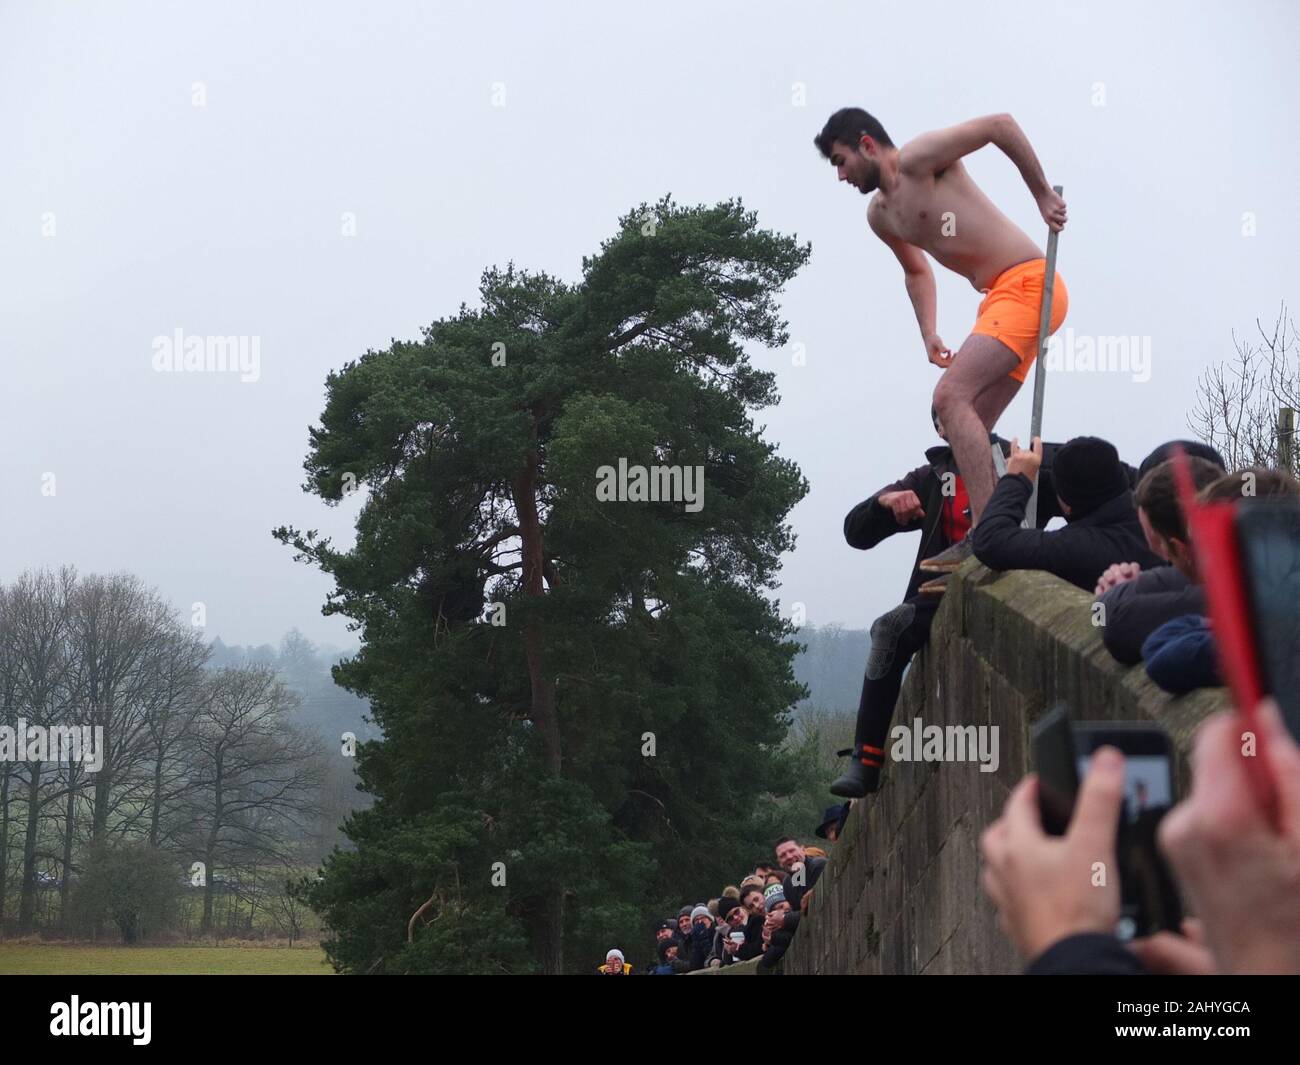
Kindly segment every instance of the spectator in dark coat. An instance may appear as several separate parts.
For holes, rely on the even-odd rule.
[[[897,533],[920,531],[920,542],[902,602],[872,623],[870,652],[863,679],[850,766],[829,788],[833,795],[856,799],[877,790],[884,761],[885,742],[905,671],[913,655],[926,644],[939,598],[918,593],[921,584],[936,575],[921,571],[921,563],[964,541],[970,527],[969,500],[950,447],[945,444],[926,450],[927,462],[855,506],[844,519],[844,536],[851,547],[868,550]],[[1038,514],[1042,524],[1061,513],[1053,491],[1040,492]],[[932,420],[939,437],[946,439],[943,427],[932,407]],[[1009,454],[1010,443],[993,436],[990,442]],[[1047,466],[1059,445],[1046,444]],[[1050,468],[1043,473],[1045,486],[1051,487]]]
[[[786,837],[776,843],[776,857],[787,873],[781,884],[784,899],[797,911],[801,911],[803,896],[813,889],[828,861],[825,857],[808,856],[803,848],[796,840]]]
[[[747,960],[761,954],[763,950],[762,936],[766,913],[764,887],[751,884],[742,889],[742,905],[747,915],[745,930],[746,939],[738,954],[739,960]]]
[[[1214,641],[1207,619],[1199,615],[1188,615],[1170,620],[1159,627],[1147,638],[1142,647],[1142,656],[1149,677],[1162,689],[1173,694],[1182,694],[1204,687],[1215,687],[1224,684],[1219,674]]]
[[[708,961],[709,967],[718,967],[732,964],[740,960],[739,952],[744,942],[743,937],[739,942],[732,938],[734,933],[744,937],[747,915],[739,900],[724,896],[719,903],[719,920],[715,930],[713,944]]]
[[[784,895],[781,887],[775,885],[767,889],[765,900],[767,915],[764,926],[764,949],[760,963],[760,968],[770,968],[780,961],[797,931],[801,916]]]
[[[1148,636],[1140,650],[1150,678],[1164,690],[1177,694],[1222,684],[1214,640],[1208,620],[1199,614],[1190,614],[1167,621]],[[1262,468],[1255,468],[1224,474],[1202,489],[1198,498],[1203,503],[1236,503],[1246,495],[1255,500],[1300,498],[1300,484],[1289,473]],[[1192,580],[1197,580],[1195,560],[1191,551],[1186,551],[1185,560],[1178,564]],[[1161,467],[1148,476],[1154,477],[1160,473]]]
[[[1104,644],[1116,659],[1131,666],[1142,659],[1142,645],[1155,630],[1174,618],[1207,611],[1203,593],[1193,579],[1194,569],[1185,519],[1178,498],[1173,465],[1168,460],[1150,467],[1140,482],[1135,497],[1139,520],[1150,549],[1169,564],[1144,569],[1135,559],[1111,565],[1101,576],[1095,591],[1100,607]],[[1192,456],[1188,461],[1194,485],[1199,491],[1223,475],[1222,467],[1204,458]]]
[[[713,945],[714,929],[714,918],[705,905],[695,906],[691,914],[692,927],[689,938],[685,946],[679,953],[679,957],[684,955],[691,971],[705,968]]]
[[[1006,474],[1000,479],[978,526],[971,533],[975,557],[991,568],[1000,570],[1035,569],[1048,571],[1092,593],[1102,573],[1116,562],[1135,561],[1146,568],[1160,565],[1162,560],[1148,548],[1133,501],[1130,480],[1113,445],[1097,437],[1079,437],[1066,443],[1055,456],[1054,489],[1068,523],[1063,530],[1022,529],[1021,524],[1042,458],[1042,444],[1035,439],[1033,450],[1024,451],[1014,440]]]
[[[926,463],[880,489],[851,510],[844,520],[844,536],[850,546],[863,550],[871,549],[897,533],[921,532],[916,556],[903,599],[908,600],[915,596],[920,585],[932,576],[920,570],[920,563],[939,554],[960,541],[970,528],[968,498],[950,446],[946,444],[926,449]],[[1044,458],[1038,508],[1038,527],[1063,514],[1053,490],[1052,469],[1055,454],[1061,445],[1048,442],[1044,447]],[[998,445],[1004,457],[1010,455],[1011,443],[992,435],[989,443]],[[937,435],[946,440],[945,432],[932,407],[932,417]]]
[[[670,975],[679,974],[677,953],[680,946],[675,938],[670,938],[659,943],[657,948],[658,964],[650,970],[650,975]]]

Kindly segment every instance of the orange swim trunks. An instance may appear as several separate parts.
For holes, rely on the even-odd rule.
[[[1023,383],[1037,354],[1038,335],[1046,260],[1041,258],[1017,264],[998,275],[978,309],[977,320],[971,332],[996,338],[1019,355],[1020,363],[1009,376]],[[1058,271],[1055,276],[1049,335],[1057,330],[1065,318],[1068,308],[1068,291]]]

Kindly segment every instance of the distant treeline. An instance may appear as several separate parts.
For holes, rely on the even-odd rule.
[[[375,733],[363,720],[366,703],[332,684],[329,660],[294,630],[277,649],[228,647],[188,624],[158,594],[132,575],[84,576],[66,568],[28,572],[0,590],[0,932],[119,933],[127,942],[168,930],[246,934],[258,925],[298,935],[304,909],[286,886],[312,871],[341,838],[339,828],[349,812],[366,804],[340,736],[349,731],[362,741]],[[86,740],[72,756],[53,748],[59,734]]]

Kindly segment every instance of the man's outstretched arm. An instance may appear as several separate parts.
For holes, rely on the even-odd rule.
[[[943,170],[959,159],[991,143],[998,147],[1015,163],[1040,209],[1043,218],[1053,230],[1060,230],[1066,222],[1066,208],[1064,200],[1056,194],[1048,183],[1040,163],[1028,139],[1013,117],[1007,113],[979,117],[942,130],[925,133],[906,144],[900,152],[899,163],[901,170],[910,174],[932,174]]]
[[[937,298],[934,276],[928,260],[923,250],[898,238],[880,224],[876,215],[869,208],[868,221],[873,231],[894,253],[905,273],[905,286],[921,332],[929,360],[944,369],[952,362],[952,355],[936,332]]]

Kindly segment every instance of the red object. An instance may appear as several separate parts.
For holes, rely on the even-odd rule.
[[[1258,706],[1265,693],[1238,544],[1235,503],[1198,503],[1185,450],[1177,446],[1170,455],[1200,582],[1205,591],[1221,675],[1226,679],[1244,730],[1255,735],[1255,755],[1247,760],[1247,775],[1260,806],[1275,829],[1280,828],[1277,792],[1266,753],[1265,737],[1259,727]]]
[[[961,476],[954,476],[954,494],[944,500],[942,515],[942,528],[949,544],[957,544],[971,529],[971,521],[967,514],[969,506],[969,496]]]

